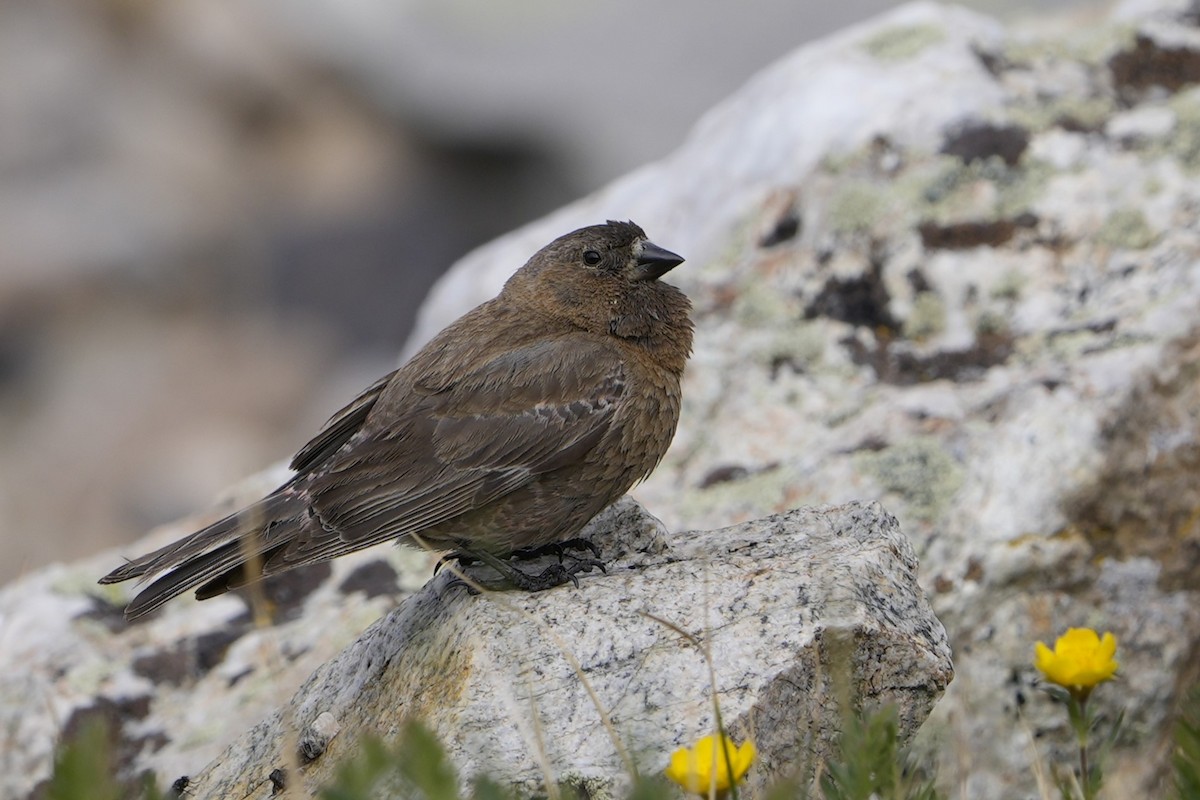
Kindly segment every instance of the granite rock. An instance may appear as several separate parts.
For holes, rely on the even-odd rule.
[[[898,525],[877,504],[803,509],[719,530],[670,533],[628,497],[594,519],[586,535],[606,553],[615,555],[606,576],[584,576],[581,587],[534,594],[504,593],[470,597],[447,573],[429,583],[315,672],[290,701],[232,744],[188,786],[194,797],[271,797],[271,773],[285,769],[287,784],[309,795],[331,780],[339,763],[354,754],[358,736],[393,736],[406,718],[421,718],[440,739],[464,780],[483,772],[527,797],[540,795],[548,781],[586,787],[586,797],[622,797],[632,762],[646,775],[662,770],[672,750],[712,731],[714,689],[725,723],[736,738],[753,737],[760,753],[747,790],[754,792],[798,765],[829,756],[844,716],[838,700],[848,691],[858,705],[896,707],[906,739],[916,730],[953,675],[945,634],[916,581],[916,560]],[[291,752],[321,723],[341,731],[307,764]]]

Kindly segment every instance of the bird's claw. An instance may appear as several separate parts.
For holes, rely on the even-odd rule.
[[[606,572],[605,564],[597,559],[579,559],[569,565],[560,563],[551,565],[537,575],[530,575],[515,569],[510,579],[518,588],[533,592],[546,590],[570,582],[578,589],[580,585],[577,574],[591,572],[593,568],[598,568],[602,571]]]
[[[601,554],[598,546],[590,540],[583,538],[574,538],[558,542],[554,542],[544,545],[534,547],[520,548],[511,552],[509,559],[514,560],[531,560],[546,555],[556,555],[561,563],[566,552],[571,550],[580,551],[586,550],[591,552],[594,559],[599,559]]]
[[[436,576],[445,564],[452,561],[457,562],[459,566],[469,566],[478,560],[469,554],[458,551],[452,551],[439,558],[433,569],[433,575]]]

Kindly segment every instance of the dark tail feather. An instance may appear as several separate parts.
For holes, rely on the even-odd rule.
[[[155,610],[167,602],[194,587],[198,587],[196,595],[199,600],[209,599],[262,577],[262,566],[271,555],[287,546],[287,542],[299,529],[294,519],[275,523],[263,534],[254,533],[224,544],[211,551],[192,558],[176,567],[139,592],[125,610],[125,617],[131,620]],[[275,540],[275,544],[267,544],[268,540]]]
[[[100,579],[99,583],[108,584],[170,571],[140,592],[126,610],[126,618],[132,619],[150,612],[190,588],[216,579],[227,572],[243,573],[242,565],[257,560],[288,542],[299,530],[304,508],[301,498],[285,489],[233,515],[227,517],[185,538],[119,567]],[[246,580],[234,583],[232,574],[226,580],[232,585],[239,585]],[[222,592],[218,591],[205,594],[209,597]]]
[[[267,565],[271,558],[289,545],[285,542],[269,549],[245,561],[198,586],[195,597],[199,600],[206,600],[220,595],[258,580],[270,574]]]
[[[222,519],[193,534],[131,561],[112,571],[98,581],[102,584],[109,584],[154,574],[172,568],[231,540],[240,538],[250,533],[263,531],[272,523],[297,515],[299,498],[292,492],[284,489],[246,508]]]
[[[195,557],[152,583],[138,594],[125,610],[125,619],[132,620],[151,612],[191,588],[231,568],[237,569],[246,555],[241,541],[231,541],[208,553]]]

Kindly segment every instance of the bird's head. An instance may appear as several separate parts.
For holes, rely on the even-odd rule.
[[[548,313],[567,318],[586,329],[616,333],[612,326],[625,320],[646,315],[657,318],[661,304],[679,305],[677,298],[686,304],[686,298],[676,289],[658,279],[684,261],[682,257],[651,242],[641,227],[632,222],[609,221],[605,224],[581,228],[558,238],[536,253],[507,283],[505,293]]]

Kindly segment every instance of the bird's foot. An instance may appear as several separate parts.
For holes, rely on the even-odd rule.
[[[599,559],[601,555],[599,547],[590,540],[582,538],[573,538],[536,547],[521,548],[513,551],[509,557],[513,560],[531,560],[546,555],[557,555],[561,564],[564,554],[570,551],[581,552],[585,550],[589,551],[595,559]]]
[[[576,574],[591,572],[593,568],[599,568],[602,572],[606,572],[605,564],[598,559],[580,558],[569,564],[558,563],[552,564],[537,575],[526,573],[513,567],[511,574],[504,576],[517,588],[532,592],[538,592],[571,582],[577,589],[580,585]]]
[[[504,581],[498,586],[493,586],[476,579],[469,582],[455,576],[447,584],[447,588],[462,585],[472,594],[478,594],[480,589],[517,588],[532,592],[542,591],[570,582],[579,587],[578,574],[591,572],[595,568],[607,572],[604,562],[596,558],[584,558],[573,556],[571,563],[552,564],[537,574],[530,574],[518,568],[512,563],[489,553],[459,550],[441,560],[449,560],[452,556],[462,565],[467,558],[469,562],[479,561],[492,567]],[[591,546],[585,545],[586,549],[592,550]]]

